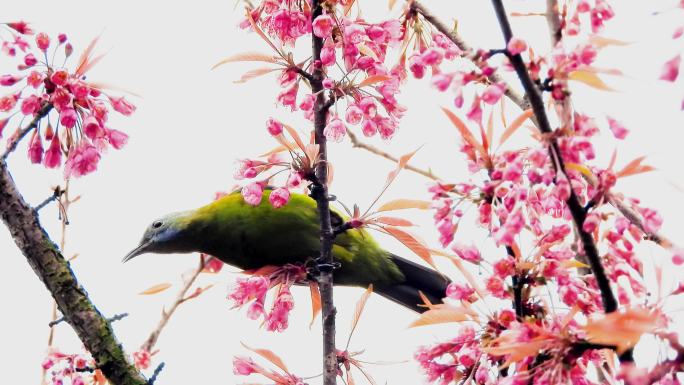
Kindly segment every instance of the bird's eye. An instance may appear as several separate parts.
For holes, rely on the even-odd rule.
[[[154,228],[158,228],[162,226],[162,222],[160,221],[155,221],[154,223],[153,221],[152,227]]]

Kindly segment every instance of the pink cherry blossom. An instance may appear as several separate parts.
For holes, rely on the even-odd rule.
[[[125,146],[128,140],[128,135],[121,131],[114,129],[105,128],[106,136],[108,141],[115,149],[119,150]]]
[[[61,164],[61,156],[62,158],[61,144],[58,135],[53,135],[50,145],[47,151],[46,151],[43,163],[47,168],[58,168]]]
[[[675,248],[673,249],[672,260],[673,264],[680,266],[684,263],[684,249],[680,248]],[[683,287],[684,287],[684,283],[683,283],[679,285]]]
[[[527,43],[523,39],[516,37],[512,37],[509,41],[507,45],[507,49],[510,54],[513,55],[517,55],[527,50]]]
[[[492,105],[497,103],[503,95],[506,88],[504,84],[490,84],[485,90],[482,95],[482,100],[486,103]]]
[[[325,127],[323,132],[326,138],[331,141],[336,142],[341,142],[344,137],[345,137],[346,133],[346,127],[341,119],[334,117]]]
[[[363,117],[363,112],[358,106],[354,105],[350,105],[347,109],[345,113],[345,119],[349,124],[356,125],[360,123],[362,121]]]
[[[274,136],[280,135],[282,133],[283,129],[283,124],[278,121],[272,118],[269,118],[266,123],[267,129],[270,134]]]
[[[266,329],[269,331],[276,331],[280,332],[284,330],[288,327],[288,320],[290,311],[294,308],[294,302],[292,296],[288,287],[283,287],[278,294],[271,310],[271,311],[266,318]]]
[[[446,290],[446,295],[450,298],[456,300],[462,300],[469,301],[475,292],[475,290],[466,284],[461,284],[454,282],[449,284]]]
[[[298,89],[299,83],[295,83],[294,85],[287,89],[280,92],[277,98],[278,103],[285,107],[290,107],[291,111],[295,111],[297,109],[296,104],[296,100]]]
[[[17,22],[14,22],[6,23],[7,26],[21,34],[26,35],[32,35],[34,32],[29,26],[27,22],[21,21]]]
[[[6,75],[0,75],[0,86],[11,86],[17,83],[18,81],[22,80],[22,77],[17,77],[13,75],[8,74]]]
[[[452,246],[452,250],[462,259],[475,264],[479,264],[482,259],[480,252],[474,245],[468,245],[457,243]]]
[[[609,123],[609,127],[616,139],[624,139],[627,135],[629,132],[629,130],[625,128],[623,124],[616,120],[610,117],[607,117],[608,123]]]
[[[31,95],[23,100],[21,106],[21,112],[25,115],[32,115],[37,112],[40,108],[41,103],[39,98],[35,95]]]
[[[241,375],[246,376],[258,372],[257,365],[252,359],[248,357],[243,357],[237,356],[233,358],[233,373],[237,375]]]
[[[432,81],[432,85],[440,91],[442,92],[446,91],[451,84],[452,80],[453,80],[454,74],[446,73],[441,73],[433,76]]]
[[[312,23],[313,30],[313,34],[318,37],[324,39],[330,37],[333,29],[335,25],[333,20],[328,14],[324,14],[318,16]]]
[[[77,178],[90,173],[97,169],[97,165],[100,159],[100,154],[94,146],[83,140],[80,144],[74,147],[69,151],[65,165],[64,174],[65,178],[68,179],[73,176]]]
[[[259,205],[262,199],[263,191],[263,187],[262,183],[258,182],[253,182],[243,187],[241,192],[244,199],[247,203],[253,206]]]
[[[24,56],[24,63],[26,66],[27,67],[31,67],[37,64],[38,61],[32,53],[28,53],[28,54]]]
[[[118,112],[125,116],[130,116],[136,109],[136,107],[127,101],[123,96],[118,98],[114,97],[108,96],[113,109]]]
[[[48,35],[42,32],[36,35],[36,44],[39,49],[43,51],[46,51],[49,47],[50,43],[50,39]]]
[[[68,128],[72,128],[76,125],[77,121],[77,115],[76,111],[72,108],[64,108],[60,113],[60,123],[64,126]]]
[[[336,60],[335,51],[335,47],[332,45],[326,45],[322,48],[321,53],[321,61],[322,65],[327,66],[325,67],[330,66],[334,64]]]
[[[41,163],[43,156],[44,151],[40,134],[34,130],[33,136],[32,136],[28,150],[28,155],[31,162],[35,164]]]
[[[94,140],[98,138],[102,138],[105,134],[105,131],[98,120],[94,116],[90,115],[83,119],[82,126],[83,131],[86,136],[91,139]],[[70,110],[63,110],[64,113],[68,112]],[[70,126],[67,124],[61,123],[68,127]],[[62,114],[62,118],[64,118],[65,114]]]
[[[148,369],[151,364],[151,358],[152,354],[148,350],[142,349],[133,353],[134,364],[136,368],[141,369]]]
[[[63,86],[67,83],[69,76],[68,72],[65,70],[56,70],[50,77],[50,81],[54,84],[58,86]]]
[[[290,195],[290,191],[286,188],[277,188],[270,193],[269,197],[269,201],[274,208],[279,208],[285,205],[289,201]]]
[[[678,78],[681,59],[681,55],[679,54],[674,57],[666,62],[663,66],[660,77],[661,81],[662,80],[673,82]]]
[[[374,119],[364,119],[363,122],[362,127],[362,131],[365,136],[368,137],[374,136],[377,132],[377,124],[372,120]]]

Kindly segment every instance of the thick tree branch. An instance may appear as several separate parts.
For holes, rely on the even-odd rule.
[[[333,301],[333,269],[334,263],[331,250],[335,236],[331,223],[327,182],[328,178],[327,143],[324,131],[327,119],[327,113],[330,105],[326,100],[326,96],[322,85],[323,75],[320,57],[323,44],[323,40],[312,33],[312,72],[310,82],[313,94],[317,95],[314,107],[314,117],[315,143],[319,145],[319,160],[316,166],[311,195],[316,200],[320,223],[320,236],[321,246],[318,264],[319,272],[318,281],[322,305],[323,351],[324,356],[323,385],[335,385],[338,368],[335,340],[335,317],[336,311]],[[323,13],[322,5],[320,0],[312,0],[311,6],[312,8],[311,21]]]
[[[4,223],[8,228],[15,242],[26,258],[33,269],[51,293],[60,310],[93,357],[98,367],[112,383],[119,385],[143,385],[147,383],[143,377],[127,359],[122,347],[117,340],[110,325],[90,300],[84,288],[80,286],[69,264],[41,226],[36,212],[25,201],[19,192],[8,170],[5,160],[0,158],[0,214]],[[43,107],[41,113],[28,125],[35,128],[39,119],[49,112],[49,108]]]

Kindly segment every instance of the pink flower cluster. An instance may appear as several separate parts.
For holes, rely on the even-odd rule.
[[[238,278],[236,285],[227,297],[234,302],[234,309],[250,303],[247,314],[250,319],[263,318],[268,331],[284,331],[288,326],[288,319],[290,311],[294,308],[294,301],[289,288],[294,284],[306,281],[307,273],[305,267],[292,265],[286,265],[272,270],[268,275],[255,275],[244,278]],[[265,309],[266,294],[272,287],[277,287],[275,298],[268,313]]]
[[[56,350],[51,350],[48,354],[47,358],[42,362],[42,368],[49,374],[51,383],[54,385],[70,384],[75,385],[84,385],[92,383],[94,374],[87,370],[89,368],[94,368],[95,364],[92,358],[85,355],[77,354],[68,354],[62,353]]]
[[[466,377],[468,373],[474,369],[477,362],[479,362],[482,355],[479,339],[474,328],[467,326],[459,330],[456,337],[447,342],[437,344],[430,347],[421,347],[414,355],[414,359],[416,359],[426,376],[429,382],[434,382],[444,385],[456,382]],[[481,375],[486,375],[486,370],[482,368]],[[486,383],[481,381],[477,378],[478,383]],[[483,368],[487,367],[479,366]]]
[[[12,114],[0,120],[0,135],[10,119],[16,115],[34,118],[51,106],[55,112],[48,115],[31,134],[28,145],[28,157],[32,163],[41,164],[48,168],[57,168],[61,166],[65,155],[64,178],[79,177],[95,171],[102,154],[108,147],[120,149],[127,143],[128,135],[107,125],[109,111],[113,110],[127,116],[135,112],[135,106],[122,97],[107,95],[101,87],[85,81],[85,73],[100,59],[91,57],[90,48],[81,59],[73,71],[54,65],[57,51],[63,52],[65,63],[74,51],[65,34],[60,34],[54,43],[46,33],[38,33],[32,43],[27,39],[34,33],[24,22],[8,24],[15,41],[3,41],[2,51],[9,56],[23,56],[17,67],[18,73],[0,75],[0,86],[15,89],[0,97],[0,112]],[[8,140],[8,146],[19,140],[20,126]],[[35,56],[47,58],[45,63],[39,63]],[[56,125],[51,124],[51,115]],[[53,57],[48,63],[47,57]],[[49,55],[48,50],[54,51]]]

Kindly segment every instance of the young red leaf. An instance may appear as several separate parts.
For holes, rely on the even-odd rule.
[[[378,212],[387,211],[399,210],[404,209],[418,209],[425,210],[431,208],[431,202],[427,201],[406,199],[397,199],[388,202],[384,204],[377,210]]]
[[[252,348],[243,343],[241,343],[245,348],[258,354],[284,371],[284,372],[289,373],[288,369],[280,357],[270,350],[266,349]]]
[[[463,121],[459,118],[452,112],[446,108],[442,107],[443,112],[445,113],[455,127],[457,128],[463,139],[466,142],[477,150],[483,158],[487,158],[487,154],[485,150],[481,144],[477,141]]]
[[[276,68],[260,68],[252,70],[251,70],[242,75],[240,79],[233,82],[237,84],[244,83],[257,77],[262,76],[275,71],[279,69]]]
[[[311,322],[309,326],[311,328],[317,316],[321,310],[321,299],[319,290],[318,285],[315,281],[310,281],[309,284],[311,298],[312,304],[312,318]]]
[[[162,283],[150,287],[143,291],[138,294],[141,295],[149,295],[156,294],[165,290],[172,286],[170,283]]]
[[[568,78],[570,80],[581,82],[591,87],[599,90],[608,91],[616,91],[609,86],[593,72],[585,70],[576,70],[569,73]]]
[[[360,318],[363,312],[365,305],[373,290],[373,286],[371,283],[368,287],[359,300],[356,305],[354,316],[352,319],[350,334],[350,338],[358,324]]]
[[[373,75],[375,76],[370,76],[358,84],[359,88],[386,81],[392,79],[392,77],[391,76],[383,75]]]
[[[501,136],[499,140],[499,145],[502,145],[516,130],[522,126],[522,124],[534,114],[531,108],[526,110],[513,121],[511,123],[506,129]]]
[[[472,311],[465,308],[441,304],[443,305],[435,305],[430,309],[420,315],[419,318],[412,322],[408,327],[413,327],[424,326],[443,323],[460,322],[471,320]]]
[[[283,125],[295,141],[299,148],[304,152],[306,152],[306,146],[297,132],[294,128],[288,125],[283,123]]]
[[[390,217],[381,216],[374,219],[372,220],[375,222],[387,225],[396,226],[413,226],[415,225],[411,222],[402,218]]]
[[[263,54],[261,53],[247,52],[245,53],[235,54],[221,60],[217,63],[211,67],[212,70],[220,66],[228,63],[239,62],[260,62],[275,63],[277,62],[277,58],[271,55]]]
[[[641,162],[645,159],[644,155],[633,160],[626,165],[623,169],[616,173],[617,177],[625,177],[655,170],[655,168],[651,166],[645,165],[641,165]]]
[[[91,54],[94,48],[100,37],[98,36],[92,40],[86,48],[79,58],[78,65],[76,68],[75,73],[77,75],[84,75],[85,71],[93,66],[89,64]],[[76,76],[79,77],[81,76]]]
[[[429,264],[436,269],[437,268],[431,256],[429,248],[415,236],[411,234],[404,230],[395,227],[389,226],[382,227],[388,234],[392,236],[403,244],[417,255],[424,260]]]

